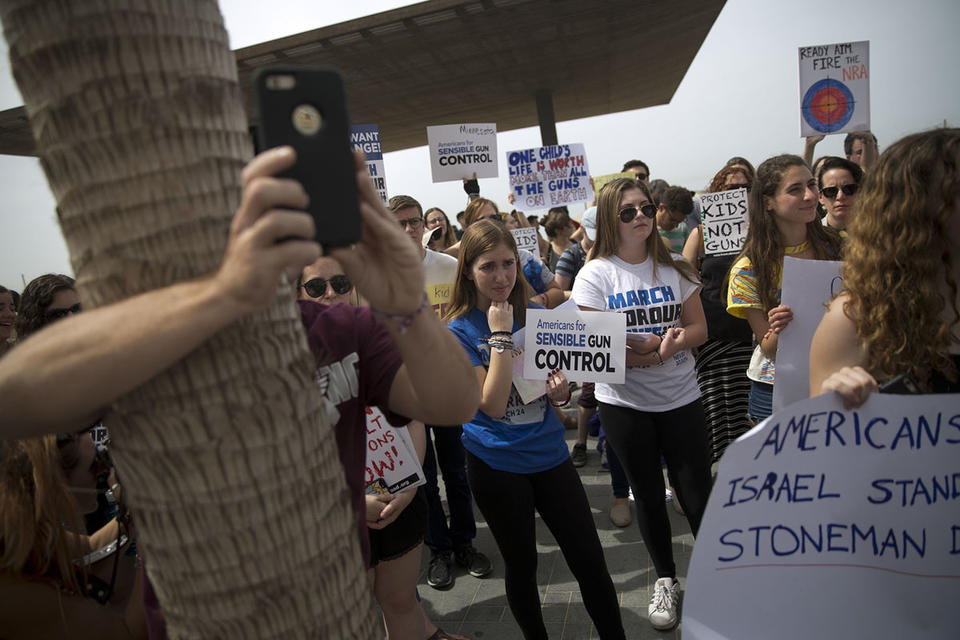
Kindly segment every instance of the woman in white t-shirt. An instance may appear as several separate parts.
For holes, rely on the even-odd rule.
[[[705,422],[691,349],[705,342],[707,333],[696,274],[687,262],[674,259],[659,237],[655,222],[657,208],[645,184],[632,179],[619,179],[605,186],[600,192],[597,208],[597,239],[575,281],[572,296],[581,309],[625,313],[628,336],[627,371],[624,384],[597,384],[595,391],[606,436],[627,473],[637,504],[637,521],[658,575],[648,612],[653,627],[667,630],[676,624],[679,589],[672,549],[671,530],[665,505],[661,457],[666,460],[669,477],[693,532],[696,536],[711,487]]]

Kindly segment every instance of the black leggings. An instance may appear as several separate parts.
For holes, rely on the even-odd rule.
[[[651,555],[658,577],[676,577],[676,570],[672,550],[672,534],[665,503],[665,489],[661,467],[661,456],[666,460],[669,478],[695,537],[699,528],[712,484],[705,421],[701,400],[667,412],[645,412],[601,402],[599,408],[601,419],[607,438],[624,468],[633,490],[637,508],[637,522],[645,543]]]
[[[531,474],[521,474],[495,470],[467,451],[467,474],[475,502],[488,524],[504,560],[506,595],[513,615],[527,640],[542,640],[548,637],[543,621],[536,578],[537,560],[534,510],[539,513],[556,540],[567,563],[578,582],[584,604],[602,640],[625,638],[616,591],[608,571],[588,501],[577,473],[569,459],[553,469]]]

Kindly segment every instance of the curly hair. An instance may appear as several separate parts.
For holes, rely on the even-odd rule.
[[[876,167],[866,175],[858,202],[859,212],[852,222],[843,272],[846,294],[844,311],[853,323],[867,358],[866,368],[882,380],[905,372],[924,389],[934,369],[956,382],[958,372],[947,354],[951,344],[959,341],[958,285],[953,276],[959,249],[949,238],[960,187],[960,129],[951,128],[910,135],[890,146],[881,156]]]
[[[753,183],[753,178],[744,169],[742,166],[732,165],[727,165],[716,174],[711,181],[707,189],[708,192],[713,193],[724,191],[728,177],[737,174],[743,175],[747,183]]]
[[[594,259],[615,255],[619,248],[620,239],[619,235],[618,218],[620,203],[624,193],[631,190],[640,190],[652,204],[653,200],[648,187],[644,182],[628,178],[622,178],[610,182],[601,189],[597,205],[596,221],[597,231],[596,241],[591,248],[587,256],[587,261]],[[661,239],[656,224],[651,224],[651,232],[646,241],[647,255],[653,258],[653,272],[655,278],[658,265],[672,267],[688,280],[695,283],[699,283],[696,271],[684,260],[675,260]]]
[[[756,175],[756,171],[752,164],[747,159],[738,156],[734,156],[729,159],[725,165],[725,167],[729,167],[740,166],[748,170],[747,177],[750,182],[754,180]]]
[[[76,290],[75,279],[62,274],[45,274],[34,279],[25,287],[20,302],[16,324],[17,338],[22,339],[46,325],[44,314],[52,302],[56,293],[62,290]]]
[[[748,197],[749,226],[744,246],[734,263],[744,256],[752,263],[756,277],[758,295],[765,313],[776,306],[778,297],[778,273],[782,267],[785,248],[780,230],[771,212],[766,209],[764,198],[774,198],[781,184],[784,175],[791,167],[798,166],[809,168],[803,159],[796,155],[784,154],[767,159],[758,167],[755,181]],[[837,232],[824,226],[816,218],[806,224],[806,235],[817,260],[838,260],[842,249],[841,238]]]

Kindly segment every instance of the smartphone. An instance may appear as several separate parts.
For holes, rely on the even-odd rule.
[[[907,395],[916,394],[920,394],[921,390],[908,374],[900,374],[883,384],[879,386],[878,393]]]
[[[308,210],[315,222],[317,240],[324,248],[350,246],[361,239],[361,223],[357,201],[355,170],[350,141],[350,124],[343,78],[336,70],[317,67],[269,66],[258,69],[254,78],[258,125],[257,130],[258,151],[284,145],[292,146],[297,154],[296,164],[280,176],[299,180],[310,198]]]

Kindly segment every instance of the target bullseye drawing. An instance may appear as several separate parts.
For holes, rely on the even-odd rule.
[[[838,80],[831,78],[824,78],[810,86],[803,98],[802,105],[802,113],[805,120],[812,128],[823,133],[831,133],[842,129],[852,117],[855,109],[855,100],[849,88]]]

